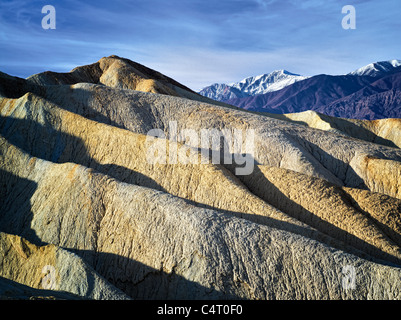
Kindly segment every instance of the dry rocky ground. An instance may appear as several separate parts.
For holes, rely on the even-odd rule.
[[[47,72],[22,79],[0,74],[0,298],[107,299],[401,299],[401,160],[399,120],[362,121],[332,118],[313,112],[283,115],[257,114],[208,100],[160,73],[125,59],[111,56],[91,65],[79,67],[66,74]],[[255,132],[251,156],[253,171],[241,176],[236,161],[211,162],[205,150],[218,148],[211,143],[201,151],[194,139],[177,139],[170,133],[173,125],[177,132],[199,132],[203,129]],[[149,143],[166,151],[166,163],[152,163],[149,159]],[[149,139],[148,132],[156,128],[166,136]],[[353,270],[351,288],[344,283],[351,275],[344,270]],[[50,290],[44,281],[52,277]]]

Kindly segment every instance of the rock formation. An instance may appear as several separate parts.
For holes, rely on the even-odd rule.
[[[276,116],[249,112],[224,104],[213,104],[171,79],[136,63],[113,56],[65,74],[47,72],[23,79],[0,74],[0,232],[1,298],[10,286],[14,296],[99,299],[352,299],[399,299],[401,290],[401,158],[396,120],[364,121],[358,122],[321,116],[317,113]],[[247,159],[252,161],[252,170],[244,175],[238,174],[239,164],[218,153],[219,161],[210,161],[214,154],[205,151],[219,151],[221,140],[216,146],[211,139],[202,149],[192,135],[204,129],[226,132],[254,132],[254,145]],[[44,265],[56,270],[59,288],[44,292],[34,290],[43,290]],[[355,270],[352,289],[345,285],[346,270]],[[149,154],[149,145],[158,146],[162,153]],[[244,151],[231,152],[227,155],[232,160]],[[166,162],[151,162],[164,154]],[[158,137],[148,136],[157,129]]]
[[[3,297],[18,298],[22,299],[31,297],[53,299],[79,299],[83,297],[90,299],[129,299],[129,297],[120,290],[116,288],[95,272],[89,265],[76,255],[66,250],[51,244],[42,246],[37,246],[18,236],[2,233],[0,233],[1,279],[7,279],[12,280],[7,282],[4,280],[1,281],[7,286],[10,293],[4,292],[0,294]],[[17,285],[24,284],[27,288]],[[1,284],[0,288],[5,288]]]

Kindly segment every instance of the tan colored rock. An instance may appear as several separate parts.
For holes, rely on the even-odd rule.
[[[342,134],[362,140],[392,147],[401,147],[401,119],[390,119],[368,120],[337,118],[329,116],[313,111],[306,111],[304,112],[283,115],[269,114],[270,117],[273,117],[278,119],[287,120],[313,128]]]
[[[108,283],[91,268],[78,257],[54,245],[37,246],[18,236],[0,232],[0,277],[7,279],[17,283],[13,284],[4,280],[0,282],[0,292],[6,289],[11,290],[11,293],[2,293],[7,297],[12,297],[15,295],[26,293],[38,298],[43,295],[48,298],[76,299],[80,297],[88,299],[129,299],[126,295],[119,290]],[[32,290],[16,285],[22,284],[38,291]]]
[[[73,294],[59,291],[40,289],[35,289],[30,287],[8,279],[0,277],[0,300],[81,300],[82,298]]]
[[[8,229],[74,251],[108,281],[134,298],[147,299],[216,299],[235,298],[258,299],[399,299],[401,280],[399,268],[368,261],[328,246],[307,237],[234,217],[217,211],[197,207],[185,200],[160,191],[120,182],[81,166],[72,163],[56,164],[29,156],[9,145],[3,163],[14,164],[18,161],[25,162],[6,168],[20,174],[8,180],[10,189],[1,216],[1,227]],[[11,251],[9,261],[21,261],[16,266],[9,262],[7,269],[22,270],[26,264],[23,254],[37,263],[31,253],[36,247],[29,252],[24,248]],[[354,271],[353,289],[346,286],[348,268]],[[55,270],[68,268],[68,260],[65,255]],[[36,184],[35,189],[28,193],[27,181]],[[31,203],[26,210],[21,210],[25,201]],[[43,250],[54,250],[54,246],[45,246]],[[87,273],[81,271],[75,274],[86,277]],[[80,282],[71,277],[72,285]],[[7,241],[0,242],[11,248]],[[18,204],[12,197],[18,197]]]
[[[315,232],[312,228],[283,213],[249,192],[234,175],[221,165],[210,164],[184,164],[180,161],[164,164],[152,164],[148,162],[149,153],[146,136],[92,121],[78,115],[59,108],[32,94],[27,94],[19,100],[13,113],[16,118],[7,118],[2,125],[9,124],[8,133],[9,141],[14,142],[28,153],[49,160],[60,162],[73,162],[89,167],[125,182],[132,183],[164,191],[207,207],[223,210],[238,216],[245,216],[249,219],[263,223],[267,221],[276,224],[280,228],[288,228],[292,230],[305,229],[310,231],[312,236]],[[25,140],[18,140],[18,136],[21,129],[29,132]],[[178,148],[178,158],[185,158],[186,148]],[[32,117],[38,121],[25,121],[27,106]],[[167,141],[160,138],[160,142],[164,143]],[[165,159],[169,160],[169,152]],[[46,123],[45,127],[40,123]],[[43,144],[45,138],[47,142]]]
[[[87,83],[100,84],[116,88],[135,90],[146,92],[175,96],[210,103],[227,106],[226,104],[212,100],[197,93],[187,87],[168,77],[154,70],[127,59],[113,55],[108,57],[104,57],[95,63],[74,68],[68,73],[58,73],[49,71],[31,76],[27,78],[29,85],[40,85],[59,84],[57,85],[68,84]]]
[[[38,296],[37,287],[42,275],[38,271],[42,265],[54,265],[64,286],[62,290],[86,298],[104,299],[125,297],[116,287],[133,298],[156,299],[221,299],[234,298],[257,299],[400,299],[400,218],[401,214],[400,195],[401,150],[377,138],[383,136],[396,143],[397,125],[388,120],[382,129],[367,128],[371,123],[326,119],[320,114],[279,116],[251,113],[230,106],[207,103],[190,90],[164,75],[128,60],[113,56],[63,74],[49,72],[35,75],[26,80],[0,74],[0,233],[0,246],[5,282],[0,280],[0,294],[8,288],[17,296]],[[170,131],[173,122],[179,132],[190,129],[197,134],[201,129],[255,131],[251,162],[256,166],[247,176],[236,175],[237,166],[224,163],[199,163],[208,158],[188,136],[175,143]],[[153,163],[156,154],[149,154],[149,143],[166,146],[166,164]],[[167,137],[149,140],[146,133],[158,128]],[[355,285],[348,289],[343,280],[348,278],[350,271]],[[179,162],[169,159],[176,149]],[[204,150],[217,148],[209,144]]]
[[[400,216],[401,208],[401,200],[392,198],[386,195],[378,193],[372,193],[368,191],[350,188],[344,188],[348,195],[350,195],[354,206],[377,224],[383,231],[385,233],[399,245],[401,244],[401,214]]]
[[[370,179],[368,174],[359,170],[360,165],[356,158],[363,154],[379,158],[390,159],[396,162],[397,167],[401,166],[401,150],[353,138],[356,134],[349,132],[348,136],[338,129],[331,129],[327,132],[267,116],[215,105],[205,104],[194,101],[168,96],[160,96],[135,91],[114,89],[103,86],[97,86],[86,84],[78,84],[73,86],[54,86],[46,88],[46,93],[41,93],[45,98],[63,108],[91,119],[127,129],[134,132],[146,134],[150,130],[156,128],[164,130],[168,134],[170,121],[176,121],[178,131],[185,129],[193,129],[198,131],[205,128],[224,129],[254,129],[256,134],[255,139],[255,160],[260,164],[287,169],[324,179],[335,184],[349,187],[364,188],[372,187],[371,191],[385,193],[394,197],[398,197],[390,185],[375,189],[375,185]],[[364,132],[371,132],[361,129],[360,138],[365,136]],[[351,126],[352,130],[357,131],[361,127]],[[380,174],[379,168],[376,175]]]
[[[258,165],[252,174],[241,178],[245,185],[255,194],[282,211],[315,228],[364,252],[385,260],[400,261],[401,253],[400,247],[401,205],[401,200],[382,195],[356,189],[347,188],[343,189],[324,180],[284,169]],[[352,201],[349,194],[354,195],[354,201]],[[380,206],[376,203],[381,199]],[[366,212],[372,212],[368,216]]]

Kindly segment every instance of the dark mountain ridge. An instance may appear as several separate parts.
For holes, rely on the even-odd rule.
[[[363,119],[370,120],[388,118],[401,118],[401,67],[397,67],[383,75],[375,76],[346,75],[338,76],[334,76],[321,74],[295,83],[278,91],[250,97],[226,100],[226,102],[235,106],[251,111],[266,112],[278,114],[303,112],[309,110],[316,111],[328,115],[345,118]]]

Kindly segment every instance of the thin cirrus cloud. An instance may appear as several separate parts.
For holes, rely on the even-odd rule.
[[[0,71],[23,77],[46,70],[65,72],[75,66],[94,62],[104,56],[115,54],[128,58],[156,69],[196,90],[215,82],[234,82],[248,76],[270,72],[276,69],[286,69],[292,72],[308,75],[321,73],[336,74],[346,73],[374,61],[396,59],[401,47],[399,36],[401,29],[399,15],[401,4],[398,0],[375,1],[371,0],[354,0],[350,1],[336,0],[245,0],[187,0],[85,1],[71,0],[62,2],[30,0],[1,0],[0,5]],[[354,4],[357,14],[357,30],[344,30],[341,26],[342,15],[341,10],[345,4]],[[55,5],[57,26],[56,30],[45,30],[41,29],[42,7],[47,4]]]

